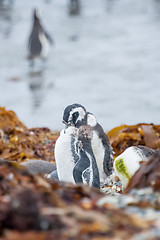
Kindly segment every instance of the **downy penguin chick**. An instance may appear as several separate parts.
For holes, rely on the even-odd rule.
[[[37,58],[40,58],[44,60],[47,58],[49,50],[49,44],[52,44],[53,41],[52,40],[48,33],[45,31],[40,21],[40,19],[38,16],[37,10],[35,9],[33,13],[33,25],[31,33],[29,38],[28,45],[28,50],[29,52],[28,57],[32,62],[33,64],[33,60]]]
[[[99,171],[98,169],[95,157],[92,150],[91,141],[93,137],[92,129],[91,126],[87,125],[84,125],[79,128],[78,143],[79,160],[77,161],[73,170],[73,176],[76,184],[77,183],[86,183],[91,187],[101,188],[100,187]]]
[[[150,157],[152,155],[155,153],[155,150],[149,148],[144,146],[140,146],[140,145],[138,146],[132,146],[128,148],[114,160],[114,167],[115,173],[119,178],[122,184],[123,188],[126,188],[129,182],[129,181],[137,170],[138,170],[140,166],[140,162],[145,161],[147,161]]]

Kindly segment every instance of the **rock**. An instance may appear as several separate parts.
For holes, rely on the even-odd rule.
[[[160,151],[157,151],[147,162],[143,162],[138,170],[131,179],[125,191],[125,193],[131,192],[130,191],[134,188],[140,189],[143,188],[150,187],[155,191],[156,191],[160,192]]]

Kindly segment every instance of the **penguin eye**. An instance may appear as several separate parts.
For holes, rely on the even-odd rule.
[[[72,114],[72,121],[75,125],[79,116],[79,112],[76,112]]]

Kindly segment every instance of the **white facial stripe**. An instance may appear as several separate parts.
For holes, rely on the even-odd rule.
[[[86,113],[83,108],[80,107],[72,109],[72,111],[70,113],[69,117],[69,121],[73,120],[72,119],[72,117],[73,113],[78,112],[79,114],[77,121],[80,120],[84,119],[84,117]]]
[[[95,115],[89,114],[87,116],[87,124],[91,126],[91,127],[95,127],[97,125],[97,121],[95,117],[93,116]]]

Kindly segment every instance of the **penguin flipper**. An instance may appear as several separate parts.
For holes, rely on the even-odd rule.
[[[49,33],[45,31],[44,33],[46,37],[52,46],[54,43],[53,38],[49,35],[51,34],[47,34]]]
[[[104,145],[105,149],[105,151],[103,165],[104,172],[105,172],[107,176],[110,176],[112,174],[113,170],[113,159],[112,148],[111,146],[107,144],[108,145]]]

